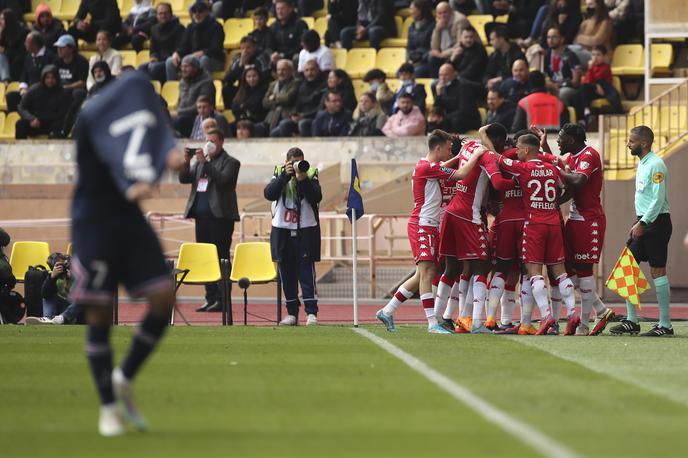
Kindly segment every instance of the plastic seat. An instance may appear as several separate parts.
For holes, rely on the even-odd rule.
[[[325,34],[326,34],[328,26],[328,21],[326,17],[318,17],[315,21],[313,26],[312,28],[316,31],[317,31],[321,38],[321,42],[324,43]]]
[[[25,274],[30,266],[43,265],[47,270],[47,259],[50,255],[50,251],[49,244],[45,242],[27,241],[19,241],[14,243],[12,249],[10,257],[10,262],[13,272],[18,282],[23,282]]]
[[[612,68],[612,73],[619,76],[644,76],[644,53],[643,46],[639,44],[624,44],[616,47],[613,54],[611,66]]]
[[[395,93],[398,91],[401,86],[401,82],[399,79],[393,78],[395,79],[387,79],[386,81],[387,85],[392,92]]]
[[[406,47],[407,44],[408,28],[406,30],[406,35],[403,35],[404,27],[404,20],[400,15],[395,16],[395,20],[396,36],[384,39],[381,43],[381,48],[388,47]]]
[[[232,124],[236,122],[236,120],[232,111],[230,110],[224,110],[222,113],[225,118],[229,124]]]
[[[434,80],[431,78],[418,78],[415,80],[417,84],[423,84],[426,92],[426,110],[430,108],[434,103],[434,96],[432,90],[432,84]]]
[[[335,68],[345,69],[346,67],[348,54],[346,49],[338,48],[332,48],[331,50],[335,63]]]
[[[225,35],[224,46],[225,49],[232,49],[239,48],[241,38],[242,38],[252,31],[254,27],[252,18],[230,18],[225,21],[224,26],[224,31]]]
[[[128,65],[133,67],[136,68],[137,62],[137,55],[136,51],[130,50],[122,50],[118,52],[120,52],[122,60],[122,66],[126,66]]]
[[[176,108],[179,97],[179,81],[167,81],[162,87],[161,94],[167,103],[170,111],[174,110]]]
[[[179,253],[176,265],[175,278],[176,286],[175,293],[182,284],[201,285],[216,283],[222,281],[222,273],[216,245],[207,243],[183,243],[180,247]],[[221,298],[223,305],[227,303],[226,299],[225,288],[221,288],[222,293]],[[174,325],[174,319],[175,311],[180,312],[176,306],[172,313],[170,322]],[[180,313],[183,319],[188,323],[185,317]],[[225,317],[223,315],[223,325],[225,321]],[[230,317],[231,315],[231,304],[230,306]]]
[[[366,72],[375,67],[376,51],[372,48],[353,48],[347,52],[347,59],[345,69],[351,78],[362,78]]]
[[[56,17],[61,20],[67,20],[71,22],[74,18],[78,10],[80,0],[61,0],[60,4],[59,9],[53,9],[51,4],[51,9]]]
[[[278,322],[281,308],[281,294],[278,274],[276,266],[272,260],[271,253],[270,244],[265,242],[248,242],[246,243],[240,243],[235,247],[230,278],[231,282],[236,283],[243,278],[249,279],[251,284],[263,284],[277,281],[278,307]],[[244,324],[247,324],[247,297],[245,294],[244,299]]]
[[[19,91],[20,87],[20,82],[16,81],[11,81],[7,86],[5,92],[6,93]]]
[[[138,52],[136,58],[136,65],[137,69],[140,65],[150,62],[150,51],[146,49],[145,49]]]
[[[6,91],[6,87],[4,84],[0,84],[0,110],[2,111],[6,111],[7,109],[7,105],[5,97]]]
[[[378,51],[376,58],[375,67],[380,69],[386,73],[387,77],[395,77],[398,69],[405,61],[406,52],[405,48],[383,48]]]
[[[161,85],[160,81],[156,80],[151,80],[151,84],[152,84],[154,89],[157,94],[160,94],[161,92]]]
[[[310,16],[305,16],[300,18],[305,21],[308,27],[308,29],[313,29],[315,24],[315,18]]]
[[[494,21],[494,20],[492,15],[470,15],[466,17],[470,23],[476,30],[480,38],[484,45],[488,45],[488,38],[485,32],[485,24],[489,23]]]
[[[666,43],[662,44],[651,44],[651,55],[650,59],[651,65],[651,76],[662,75],[669,75],[672,73],[670,68],[673,63],[674,58],[673,47],[671,44]]]
[[[6,116],[5,112],[0,112],[0,131],[1,133],[4,128],[5,120],[6,120]]]
[[[72,256],[73,254],[73,244],[70,242],[67,247],[65,255]]]
[[[367,83],[360,79],[353,79],[352,82],[354,89],[356,100],[358,100],[362,94],[368,91],[370,91],[370,87]]]
[[[16,112],[9,112],[6,116],[3,127],[1,138],[4,139],[15,139],[15,134],[16,122],[20,119],[20,115]]]

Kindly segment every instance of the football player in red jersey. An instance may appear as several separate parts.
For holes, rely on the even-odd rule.
[[[567,309],[568,322],[567,329],[578,326],[580,319],[575,312],[575,300],[573,283],[567,276],[564,264],[565,254],[558,205],[559,190],[565,188],[559,171],[554,165],[542,160],[539,153],[540,141],[535,135],[526,134],[518,138],[517,144],[519,161],[514,161],[503,156],[498,160],[501,169],[515,176],[519,181],[523,194],[523,198],[526,214],[522,242],[522,259],[530,279],[533,295],[538,306],[541,310],[548,310],[549,306],[547,290],[542,272],[543,265],[547,265],[552,271],[557,281],[557,285]],[[544,319],[536,334],[543,335],[555,322],[550,312]],[[529,321],[521,324],[522,328],[533,328]]]
[[[452,167],[461,160],[459,156],[449,159],[454,136],[440,130],[435,130],[428,137],[429,153],[417,163],[414,170],[412,184],[414,200],[414,208],[408,221],[408,235],[417,268],[415,275],[401,286],[387,305],[376,313],[376,317],[386,325],[388,331],[394,331],[393,314],[397,307],[412,295],[416,285],[419,290],[423,306],[428,322],[428,330],[432,333],[445,334],[449,332],[438,325],[434,312],[434,300],[432,290],[432,280],[435,275],[438,258],[438,231],[440,224],[440,210],[442,203],[442,180],[461,180],[469,174],[483,155],[484,150],[476,151],[474,157],[462,162],[458,171]]]

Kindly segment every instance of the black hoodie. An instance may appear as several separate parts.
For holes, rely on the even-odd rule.
[[[18,111],[22,118],[30,121],[37,118],[43,123],[50,123],[58,120],[63,119],[69,106],[69,95],[61,86],[58,69],[53,65],[48,65],[42,69],[40,82],[31,86],[23,97],[18,107]],[[45,85],[45,78],[48,73],[53,74],[57,82],[56,86],[49,88]]]
[[[151,30],[150,53],[150,57],[154,57],[162,62],[173,54],[178,47],[184,34],[185,28],[180,23],[178,18],[175,16],[165,23],[157,23],[152,26]]]
[[[94,70],[100,68],[105,71],[105,79],[101,82],[96,82],[91,88],[88,92],[87,98],[90,98],[94,96],[100,91],[108,84],[115,80],[111,73],[111,70],[108,64],[104,61],[97,61],[91,69],[91,73],[95,80]]]

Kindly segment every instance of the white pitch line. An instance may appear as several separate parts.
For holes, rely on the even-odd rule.
[[[390,342],[362,328],[353,328],[354,332],[365,337],[401,361],[441,389],[447,392],[458,401],[466,405],[479,415],[513,435],[518,440],[524,443],[544,456],[554,458],[576,458],[580,456],[564,445],[534,428],[512,417],[479,397],[472,392]]]

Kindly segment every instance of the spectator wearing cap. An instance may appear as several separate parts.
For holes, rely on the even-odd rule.
[[[343,107],[343,100],[341,94],[331,91],[326,93],[325,98],[325,109],[318,112],[313,121],[311,128],[312,137],[340,137],[348,135],[352,121],[352,112]]]
[[[263,108],[268,111],[264,122],[257,126],[260,130],[270,132],[277,127],[282,120],[290,118],[295,109],[299,83],[294,76],[294,66],[292,61],[287,59],[278,60],[276,68],[277,79],[271,83],[263,99]]]
[[[389,113],[390,111],[394,94],[389,88],[386,82],[386,73],[379,69],[371,69],[363,76],[363,81],[369,84],[370,90],[375,94],[377,102],[385,113]]]
[[[470,25],[463,28],[460,34],[459,45],[455,48],[450,57],[450,62],[454,65],[458,77],[482,84],[483,75],[484,75],[488,59],[487,53],[475,29]]]
[[[389,117],[382,129],[385,136],[390,137],[398,137],[419,136],[425,133],[426,120],[420,110],[414,103],[411,94],[405,93],[400,96],[398,101],[399,109],[396,113]]]
[[[96,43],[97,53],[90,58],[89,63],[89,67],[92,68],[95,63],[101,61],[107,62],[110,69],[111,74],[116,77],[121,72],[122,66],[122,58],[120,52],[111,47],[111,37],[108,31],[103,30],[98,32],[96,39]],[[87,80],[87,89],[91,88],[95,82],[91,74]]]
[[[329,71],[335,67],[334,57],[331,51],[327,46],[321,45],[320,40],[320,36],[316,30],[305,30],[301,38],[301,43],[302,49],[299,54],[297,70],[298,73],[302,73],[306,62],[312,60],[316,61],[321,71]]]
[[[252,31],[248,34],[255,42],[258,48],[271,55],[275,46],[275,40],[272,28],[267,25],[269,15],[268,10],[264,7],[260,7],[255,9],[252,15],[254,27]]]
[[[353,122],[348,136],[384,136],[382,130],[388,118],[386,114],[381,110],[373,92],[369,91],[363,93],[359,98],[359,104],[353,114]]]
[[[488,110],[486,124],[498,123],[504,126],[508,129],[512,125],[515,113],[515,107],[514,103],[507,99],[500,89],[494,88],[488,92],[486,102]]]
[[[86,101],[99,94],[102,89],[115,80],[111,73],[110,68],[106,61],[99,61],[94,64],[89,72],[95,83],[88,91]]]
[[[271,59],[274,65],[281,59],[287,59],[291,60],[295,58],[301,50],[300,41],[303,34],[308,28],[307,24],[301,19],[296,14],[292,0],[276,0],[275,5],[276,21],[270,26],[274,39],[274,47]]]
[[[447,63],[440,66],[438,82],[434,88],[435,94],[435,105],[443,107],[446,111],[448,123],[452,126],[451,132],[465,133],[470,130],[477,130],[480,126],[481,120],[477,105],[476,95],[477,91],[473,84],[464,80],[458,79],[454,68],[451,64]]]
[[[483,80],[485,86],[488,90],[495,85],[499,85],[504,80],[510,77],[513,64],[516,60],[521,59],[526,60],[525,56],[517,44],[509,42],[509,33],[507,27],[503,25],[497,25],[489,34],[490,43],[494,48],[494,52],[489,56],[487,66]]]
[[[358,0],[357,21],[355,26],[347,27],[343,28],[341,32],[341,39],[342,47],[348,49],[352,49],[354,40],[369,40],[370,46],[376,49],[380,48],[382,40],[386,38],[396,36],[396,25],[394,19],[394,2],[391,0]]]
[[[176,110],[171,113],[174,128],[182,137],[187,138],[190,136],[192,127],[197,114],[196,106],[196,102],[200,96],[205,95],[211,100],[215,100],[216,95],[214,86],[210,75],[201,68],[199,59],[192,55],[188,55],[182,59],[181,70],[181,78],[179,86],[179,97],[177,103]]]
[[[235,55],[223,79],[222,88],[223,98],[225,106],[229,106],[237,91],[237,83],[248,68],[254,68],[261,73],[264,78],[268,78],[270,73],[271,67],[270,57],[268,53],[258,48],[254,39],[250,36],[244,36],[240,42],[240,52]]]
[[[90,43],[95,41],[100,30],[107,30],[112,37],[119,32],[121,28],[121,18],[119,8],[116,0],[81,0],[80,4],[74,19],[69,29],[69,34],[76,39],[82,39]]]
[[[57,68],[62,87],[67,91],[71,98],[71,102],[66,114],[63,129],[61,133],[62,138],[66,138],[72,127],[77,114],[86,96],[86,83],[89,73],[89,64],[87,60],[79,54],[74,38],[67,34],[60,36],[55,44],[57,51],[59,57],[55,65]]]
[[[35,21],[32,26],[32,30],[38,32],[42,35],[46,46],[54,49],[54,44],[60,36],[65,33],[64,27],[61,21],[55,19],[52,14],[51,7],[44,3],[40,3],[36,8],[35,13]]]
[[[436,25],[432,10],[432,4],[430,0],[413,0],[410,5],[410,11],[413,21],[408,30],[406,54],[406,61],[412,63],[416,68],[416,74],[420,77],[430,77],[431,73],[429,65],[430,59],[431,40],[434,29]]]
[[[531,93],[519,101],[516,110],[515,116],[511,128],[512,133],[534,126],[547,131],[554,131],[558,130],[560,126],[568,122],[568,112],[562,102],[555,96],[548,93],[546,87],[544,74],[539,71],[532,71],[529,78],[531,89]]]
[[[397,73],[398,78],[401,84],[399,88],[393,96],[391,102],[391,110],[387,113],[395,113],[398,109],[398,99],[401,94],[407,93],[411,94],[414,100],[414,103],[424,114],[426,109],[426,98],[427,94],[424,85],[416,83],[414,77],[414,68],[412,64],[408,63],[404,63],[400,67]]]
[[[311,125],[321,105],[321,100],[327,89],[325,77],[325,74],[320,71],[317,61],[311,60],[305,64],[303,74],[303,79],[297,91],[295,110],[291,115],[289,119],[283,119],[276,128],[270,132],[270,137],[290,137],[297,133],[303,137],[311,136]]]
[[[26,36],[25,43],[25,48],[27,52],[24,58],[24,63],[19,81],[19,91],[11,91],[6,94],[6,100],[9,111],[16,111],[20,101],[30,86],[39,82],[42,80],[42,71],[45,66],[54,64],[58,57],[49,49],[44,45],[43,36],[38,32],[33,31]]]
[[[192,127],[191,133],[189,138],[193,140],[206,140],[205,131],[206,133],[205,121],[214,121],[214,126],[218,129],[225,135],[229,135],[229,125],[226,119],[222,114],[217,112],[214,100],[205,95],[200,95],[196,101],[196,108],[197,114]]]
[[[69,95],[61,86],[57,68],[53,65],[47,65],[42,71],[40,82],[33,84],[22,98],[18,111],[21,117],[15,124],[15,139],[25,139],[32,136],[49,134],[51,137],[58,136],[62,128],[64,115],[69,105]]]
[[[138,52],[142,50],[145,42],[150,37],[151,29],[156,20],[156,11],[153,7],[152,0],[134,0],[134,4],[122,24],[121,29],[114,38],[113,42],[115,48],[121,49],[131,43],[133,49]]]
[[[185,28],[180,23],[178,18],[173,15],[172,6],[168,3],[165,2],[156,4],[156,18],[157,22],[151,27],[150,50],[150,61],[141,65],[139,69],[149,74],[152,79],[164,82],[166,78],[165,67],[166,61],[178,48],[184,33]]]
[[[166,61],[166,75],[168,81],[179,79],[179,71],[183,56],[191,55],[199,61],[202,69],[209,75],[216,71],[220,71],[224,69],[225,53],[223,48],[224,38],[224,29],[215,19],[210,16],[208,4],[203,1],[198,1],[189,8],[193,21],[185,30],[178,48]]]
[[[516,105],[520,99],[528,95],[530,88],[528,83],[529,71],[528,65],[525,60],[519,59],[514,62],[512,66],[512,76],[502,81],[499,87],[500,90],[509,101]]]

